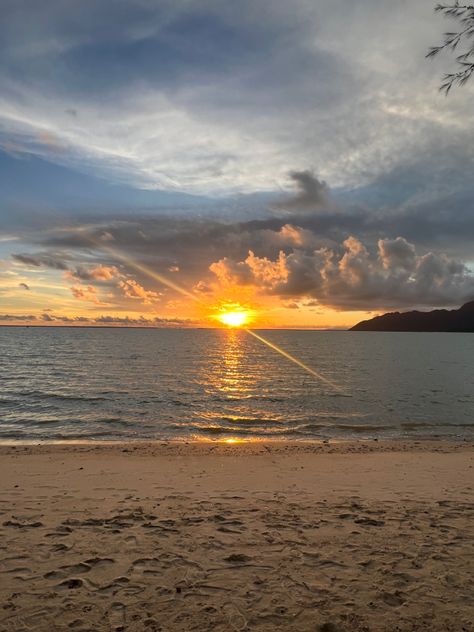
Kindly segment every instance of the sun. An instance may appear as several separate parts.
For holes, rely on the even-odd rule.
[[[224,300],[213,306],[208,314],[208,317],[223,326],[234,329],[244,328],[249,327],[251,323],[253,323],[258,315],[258,311],[253,307],[247,304],[244,304],[237,301]]]
[[[226,311],[219,314],[216,317],[221,323],[230,327],[238,328],[242,327],[248,323],[250,319],[250,312],[243,310],[234,310],[230,311]]]

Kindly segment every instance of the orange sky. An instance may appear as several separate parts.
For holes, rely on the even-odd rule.
[[[232,279],[214,275],[214,281],[196,285],[189,289],[180,284],[179,271],[156,277],[153,271],[141,273],[141,283],[130,273],[119,272],[119,266],[91,266],[89,280],[80,282],[68,271],[50,270],[13,262],[4,266],[3,273],[2,313],[8,311],[8,317],[2,324],[57,325],[92,325],[135,326],[139,325],[162,326],[221,327],[226,326],[215,317],[225,312],[244,310],[248,317],[248,326],[259,328],[345,328],[376,313],[361,311],[339,311],[322,306],[313,299],[284,300],[277,296],[268,295],[257,286],[233,284]]]

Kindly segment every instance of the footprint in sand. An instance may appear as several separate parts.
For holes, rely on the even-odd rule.
[[[231,602],[227,602],[222,605],[222,611],[227,619],[229,624],[233,630],[240,632],[247,629],[247,620],[240,610],[239,610],[235,604]]]
[[[119,602],[113,602],[110,606],[110,608],[107,613],[108,618],[111,630],[120,630],[124,628],[126,621],[126,607],[123,603]]]
[[[232,564],[239,564],[246,563],[250,562],[253,558],[246,555],[242,553],[234,553],[224,558],[224,561],[226,561]]]
[[[62,543],[58,543],[51,546],[50,551],[53,552],[64,552],[68,551],[72,549],[72,545],[67,545]]]
[[[403,593],[399,591],[392,592],[394,593],[386,592],[382,593],[381,597],[384,602],[388,605],[395,607],[402,605],[406,601],[406,597]]]
[[[84,586],[84,582],[82,579],[78,578],[70,578],[66,580],[57,585],[57,589],[77,590],[78,589],[82,588]]]
[[[72,574],[80,574],[87,573],[91,570],[91,566],[89,564],[82,562],[77,564],[60,566],[58,569],[48,572],[44,576],[45,579],[60,579],[64,577],[70,576]]]
[[[13,519],[14,520],[9,520],[2,522],[2,526],[6,527],[10,527],[22,529],[35,528],[42,527],[43,523],[36,521],[35,522],[21,521]]]
[[[113,594],[120,589],[128,588],[130,584],[129,577],[122,576],[114,579],[112,582],[97,589],[98,594],[99,593],[107,594],[111,593]],[[132,593],[135,587],[131,586]]]
[[[91,568],[97,569],[109,566],[115,563],[115,560],[112,558],[107,558],[95,557],[86,560],[82,563],[87,565]]]
[[[130,572],[135,572],[145,574],[157,574],[162,572],[162,566],[157,558],[140,558],[133,561],[131,567]]]

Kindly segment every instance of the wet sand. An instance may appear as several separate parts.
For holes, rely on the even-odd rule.
[[[396,442],[310,443],[153,443],[96,445],[0,446],[0,631],[46,630],[99,631],[186,631],[281,630],[323,632],[350,631],[474,631],[473,566],[473,530],[474,444],[434,441]]]

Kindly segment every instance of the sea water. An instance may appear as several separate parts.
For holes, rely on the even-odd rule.
[[[270,330],[256,332],[318,373],[322,380],[242,330],[8,327],[0,327],[0,440],[93,440],[235,438],[295,439],[427,437],[474,438],[474,334],[469,334]]]

